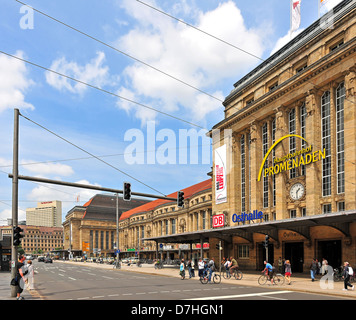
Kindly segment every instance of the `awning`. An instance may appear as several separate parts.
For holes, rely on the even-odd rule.
[[[354,210],[332,213],[287,219],[247,224],[229,227],[214,229],[200,230],[196,231],[148,238],[143,238],[142,241],[155,241],[158,243],[197,243],[209,241],[209,237],[217,238],[223,240],[231,241],[231,236],[239,236],[246,239],[252,243],[253,241],[252,235],[255,233],[267,234],[273,239],[278,242],[278,231],[284,229],[295,231],[303,236],[308,240],[310,240],[310,227],[323,226],[328,226],[337,229],[343,233],[346,237],[350,237],[349,224],[356,221],[356,211]]]

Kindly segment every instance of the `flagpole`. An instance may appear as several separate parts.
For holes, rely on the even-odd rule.
[[[318,20],[320,17],[320,0],[316,0],[318,1]]]
[[[290,40],[292,37],[292,12],[293,0],[290,0],[290,32],[289,30],[290,34]]]

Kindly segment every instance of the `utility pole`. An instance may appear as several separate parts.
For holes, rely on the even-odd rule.
[[[11,279],[15,278],[16,274],[16,263],[18,259],[18,255],[17,248],[14,244],[14,230],[18,225],[18,165],[19,143],[19,109],[14,109],[14,125],[13,148],[13,171],[12,176],[13,174],[12,181],[12,228],[11,251]],[[16,287],[11,285],[11,296],[16,298]]]
[[[119,215],[118,204],[118,200],[119,196],[117,192],[116,194],[116,267],[117,269],[120,265],[119,258]]]

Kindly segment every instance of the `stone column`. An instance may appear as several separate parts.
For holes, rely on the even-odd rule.
[[[356,208],[356,189],[355,185],[356,177],[356,106],[356,90],[355,86],[356,80],[356,67],[352,67],[346,72],[345,81],[346,96],[344,103],[344,144],[345,148],[344,152],[345,156],[345,210],[351,210]]]
[[[262,155],[261,134],[261,126],[255,121],[250,124],[251,140],[251,161],[250,165],[251,169],[251,206],[250,210],[255,210],[262,209],[263,204],[262,200],[263,180],[258,181],[258,175],[261,164],[263,159]]]
[[[280,220],[284,219],[288,217],[287,202],[287,198],[286,181],[288,172],[281,172],[275,175],[276,187],[276,220]],[[275,141],[276,141],[288,134],[288,114],[282,105],[274,110],[275,112],[275,120],[276,124]],[[275,157],[279,158],[289,153],[289,140],[285,139],[280,142],[275,148]]]
[[[321,142],[321,120],[320,113],[321,97],[316,90],[311,90],[307,93],[306,100],[306,108],[307,112],[306,123],[306,139],[309,144],[313,145],[313,150],[320,150],[322,145]],[[306,165],[306,202],[307,206],[306,208],[308,216],[313,215],[320,214],[320,200],[322,181],[322,161],[317,162]]]

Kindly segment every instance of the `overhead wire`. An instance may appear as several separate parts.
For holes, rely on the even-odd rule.
[[[41,11],[19,0],[14,0],[19,3],[52,20],[63,25],[68,28],[72,29],[72,30],[81,34],[99,43],[124,55],[127,57],[140,63],[177,81],[214,99],[220,102],[224,102],[220,98],[216,97],[211,94],[204,91],[182,80],[177,77],[170,74],[150,64],[131,55],[95,37],[72,26]]]
[[[49,129],[44,126],[25,116],[20,113],[20,116],[32,123],[36,125],[55,136],[76,148],[96,159],[110,167],[119,172],[125,175],[130,178],[154,191],[159,193],[164,196],[166,196],[165,194],[154,188],[150,186],[142,181],[123,171],[93,154],[81,147],[77,145],[65,138]]]
[[[25,59],[0,50],[0,53],[34,66],[40,68],[44,70],[58,75],[71,80],[87,86],[100,91],[111,95],[121,99],[148,109],[159,113],[172,118],[188,124],[205,130],[208,131],[208,129],[196,124],[186,120],[170,114],[149,106],[145,105],[141,103],[128,98],[122,96],[94,85],[88,83],[78,79],[72,77],[51,69],[42,66],[38,64]]]

